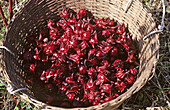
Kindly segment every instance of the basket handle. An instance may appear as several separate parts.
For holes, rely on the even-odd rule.
[[[158,25],[158,30],[154,31],[151,32],[143,37],[143,40],[147,40],[145,39],[147,38],[151,35],[157,33],[162,32],[165,26],[164,22],[165,16],[165,4],[164,0],[162,0],[163,9],[162,20],[160,25]],[[126,13],[131,4],[133,0],[128,0],[128,2],[125,8],[125,13]]]
[[[21,88],[14,90],[11,84],[6,84],[0,77],[0,82],[6,87],[7,91],[11,94],[15,94],[15,93],[20,91],[27,90],[26,88]]]
[[[7,91],[11,94],[15,94],[15,93],[20,91],[27,90],[26,88],[21,88],[14,90],[11,84],[10,83],[6,84],[0,77],[0,82],[6,87]],[[9,50],[6,46],[0,46],[0,49],[4,49],[14,56],[15,54]],[[1,73],[0,75],[1,77]],[[5,70],[5,72],[6,72],[6,71]]]
[[[11,84],[10,83],[6,84],[0,77],[0,82],[6,87],[7,91],[11,94],[15,94],[15,93],[20,91],[27,90],[26,88],[21,88],[14,90]],[[14,56],[15,54],[9,50],[6,46],[0,46],[0,49],[4,49]],[[1,77],[1,73],[0,75]]]
[[[14,56],[15,54],[5,46],[0,46],[0,49],[4,49]]]

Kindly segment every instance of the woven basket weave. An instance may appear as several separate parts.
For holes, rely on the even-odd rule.
[[[128,0],[28,0],[21,10],[14,16],[12,20],[7,29],[7,32],[3,44],[5,46],[15,54],[15,57],[5,50],[1,50],[2,54],[0,60],[2,69],[4,72],[4,76],[8,84],[11,84],[14,89],[23,88],[28,88],[28,91],[20,91],[19,95],[26,100],[32,103],[36,106],[42,109],[61,109],[61,108],[48,105],[38,100],[34,97],[34,93],[30,89],[31,87],[26,83],[25,79],[24,79],[27,73],[23,71],[22,64],[23,61],[19,59],[19,54],[25,51],[24,47],[26,43],[25,37],[27,33],[31,33],[36,31],[36,29],[42,28],[46,24],[49,19],[57,20],[61,14],[63,7],[68,7],[72,9],[77,12],[80,8],[84,8],[92,12],[95,17],[98,18],[109,17],[114,19],[121,23],[125,23],[129,30],[133,36],[132,39],[136,41],[138,45],[137,46],[139,50],[139,58],[140,62],[139,73],[135,82],[129,90],[115,99],[109,102],[105,103],[101,105],[84,108],[71,108],[74,109],[114,109],[118,107],[124,100],[128,98],[133,94],[140,90],[151,77],[155,73],[155,69],[156,63],[159,57],[159,38],[158,34],[154,34],[145,40],[142,39],[145,35],[154,30],[156,25],[153,19],[151,14],[147,12],[147,11],[143,6],[138,0],[133,1],[126,14],[123,9],[125,9]]]

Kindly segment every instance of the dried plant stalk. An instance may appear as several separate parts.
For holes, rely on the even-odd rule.
[[[2,9],[0,5],[0,13],[2,18],[5,25],[6,27],[7,25],[7,23]]]
[[[10,13],[9,18],[11,19],[13,15],[12,6],[12,0],[9,0],[9,15]]]

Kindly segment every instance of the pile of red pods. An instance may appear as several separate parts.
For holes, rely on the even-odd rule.
[[[70,9],[63,8],[62,16],[59,20],[55,22],[51,20],[48,21],[46,29],[42,29],[35,33],[26,36],[26,41],[32,46],[28,46],[23,54],[21,54],[21,58],[23,59],[24,63],[23,67],[28,72],[27,79],[31,84],[36,85],[35,83],[39,80],[40,84],[41,83],[39,87],[34,87],[35,93],[39,94],[36,96],[41,100],[49,104],[58,106],[63,107],[78,107],[96,105],[104,103],[112,100],[117,97],[124,92],[134,83],[136,76],[138,72],[138,60],[137,55],[136,48],[132,40],[131,35],[125,25],[117,22],[108,18],[96,19],[94,17],[90,12],[84,9],[80,9],[78,13],[76,13]]]

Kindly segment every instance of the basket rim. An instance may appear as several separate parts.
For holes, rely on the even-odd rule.
[[[101,107],[106,106],[110,103],[115,103],[115,105],[119,105],[125,100],[131,96],[132,95],[128,95],[126,94],[130,91],[128,90],[122,94],[118,97],[112,100],[113,101],[106,102],[100,105],[87,107],[80,107],[77,109],[90,109],[103,108]],[[42,102],[35,98],[29,95],[28,95],[21,91],[20,93],[19,91],[19,95],[23,98],[30,102],[36,106],[37,105],[37,107],[41,107],[40,106],[44,108],[44,107],[51,108],[63,109],[62,107],[58,107],[46,104],[47,103]],[[6,42],[7,33],[10,32],[11,26],[12,28],[13,23],[15,23],[14,21],[20,14],[25,7],[29,5],[29,2],[33,1],[31,0],[27,0],[19,10],[18,12],[14,14],[13,19],[12,17],[10,24],[6,27],[6,31],[7,30],[3,39],[3,43]],[[4,75],[4,76],[6,80],[10,80],[10,79],[5,76],[9,76],[8,75]],[[145,7],[144,10],[147,11],[147,13],[149,13],[147,9]],[[70,110],[76,109],[78,108],[69,108]],[[140,87],[141,89],[147,81]],[[157,61],[159,58],[159,54],[158,52],[158,56]],[[8,84],[13,83],[11,82],[9,83],[9,81],[7,82]],[[38,103],[39,105],[35,104],[34,102]],[[139,0],[136,1],[140,2]],[[159,37],[159,34],[155,34],[158,35]],[[154,20],[153,20],[154,22],[156,21]],[[156,65],[157,64],[153,65],[156,66]],[[129,90],[131,88],[130,86]],[[156,31],[156,28],[155,29]],[[159,41],[158,42],[159,44]],[[125,97],[122,97],[123,96]]]

